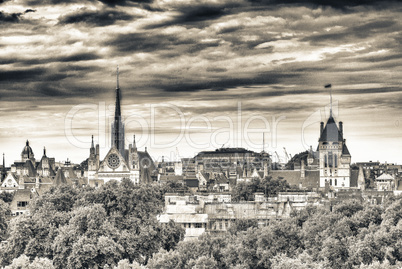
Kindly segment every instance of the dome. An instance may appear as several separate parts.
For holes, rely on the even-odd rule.
[[[26,158],[30,158],[34,157],[34,154],[31,147],[29,146],[29,142],[27,139],[26,144],[26,145],[23,150],[21,154],[22,156],[26,156]]]

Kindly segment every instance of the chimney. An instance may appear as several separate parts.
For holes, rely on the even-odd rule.
[[[324,127],[324,122],[320,122],[320,136],[322,134]]]
[[[339,130],[342,136],[343,136],[343,123],[341,120],[339,123]]]

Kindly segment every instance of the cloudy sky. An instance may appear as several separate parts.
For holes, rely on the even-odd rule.
[[[73,1],[51,0],[0,0],[0,150],[6,154],[6,165],[18,159],[28,138],[37,158],[41,158],[43,146],[47,147],[47,154],[62,162],[68,158],[78,163],[88,157],[91,135],[101,146],[101,156],[105,155],[110,145],[110,120],[113,115],[116,83],[116,65],[120,67],[120,85],[122,92],[122,112],[125,119],[127,145],[135,133],[139,149],[146,147],[155,159],[176,157],[176,146],[181,156],[192,156],[200,150],[226,146],[262,150],[265,132],[264,149],[284,157],[284,146],[291,155],[304,150],[311,145],[316,149],[319,133],[319,122],[328,119],[330,103],[329,90],[323,86],[332,83],[333,109],[336,120],[344,122],[344,133],[353,161],[385,161],[402,163],[400,151],[402,147],[402,60],[402,20],[402,3],[398,1],[353,0],[345,1],[289,0],[285,1],[267,0],[154,0],[132,1],[93,0]]]

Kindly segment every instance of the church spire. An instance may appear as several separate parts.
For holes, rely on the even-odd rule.
[[[115,120],[119,117],[121,116],[120,101],[120,96],[119,79],[119,68],[117,65],[116,75],[117,79],[116,86],[116,95],[115,112]]]
[[[94,144],[93,135],[92,136],[91,148],[94,148]]]
[[[119,68],[117,65],[116,74],[116,93],[115,112],[114,121],[112,124],[112,139],[111,144],[120,152],[122,156],[125,156],[124,150],[124,125],[121,118],[120,96],[119,79]]]

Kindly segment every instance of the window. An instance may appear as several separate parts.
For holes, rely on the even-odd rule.
[[[26,201],[18,201],[17,203],[17,207],[26,207],[28,204],[28,202]]]
[[[332,179],[330,179],[330,184],[332,187]]]
[[[335,179],[335,186],[337,186],[337,179]]]
[[[221,220],[219,223],[219,229],[222,230],[223,228],[223,224]]]
[[[328,161],[329,167],[333,167],[333,154],[334,153],[330,152],[328,154]]]
[[[337,168],[338,166],[338,159],[336,153],[334,156],[334,167]]]
[[[195,223],[195,228],[202,228],[202,223]]]

